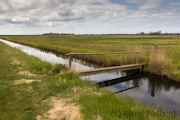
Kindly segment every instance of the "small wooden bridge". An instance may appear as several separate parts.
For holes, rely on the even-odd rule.
[[[80,55],[100,55],[115,54],[135,54],[136,58],[135,56],[136,60],[136,64],[124,65],[120,66],[108,67],[95,69],[85,70],[79,71],[79,74],[82,75],[92,75],[101,73],[105,73],[117,70],[122,70],[120,71],[127,70],[131,70],[136,69],[141,72],[142,74],[143,70],[145,64],[141,63],[137,63],[139,62],[139,54],[142,52],[138,51],[136,52],[119,52],[103,53],[70,53],[65,55],[68,56],[69,56],[69,66],[71,69],[71,64],[73,56]]]
[[[139,78],[143,76],[143,72],[144,66],[146,64],[141,63],[137,63],[139,62],[139,55],[141,52],[137,51],[139,52],[121,52],[105,53],[70,53],[65,55],[68,56],[69,56],[69,68],[71,68],[71,65],[72,57],[78,55],[98,55],[115,54],[135,54],[136,64],[125,65],[109,67],[101,68],[86,70],[79,71],[79,75],[83,76],[92,75],[103,73],[107,73],[113,71],[111,72],[117,71],[134,70],[135,70],[135,72],[134,74],[122,77],[109,80],[100,82],[99,83],[95,83],[100,87],[104,87],[127,81],[137,78]],[[115,92],[116,94],[121,92],[125,91],[139,87],[139,85],[132,87]]]
[[[83,70],[78,73],[81,75],[92,75],[96,74],[105,73],[118,70],[124,71],[125,70],[130,70],[137,69],[141,72],[143,72],[144,64],[132,64],[130,65],[126,65],[111,67],[99,68],[97,69]]]

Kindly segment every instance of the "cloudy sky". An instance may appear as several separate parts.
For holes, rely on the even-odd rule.
[[[180,33],[180,0],[0,0],[0,34],[40,34],[49,32],[64,33],[88,34],[115,33],[135,33],[144,32],[157,31],[161,30],[163,33],[168,32],[176,32]]]

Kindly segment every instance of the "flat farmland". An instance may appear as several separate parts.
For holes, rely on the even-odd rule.
[[[36,35],[38,36],[32,35],[20,35],[18,36],[0,36],[1,38],[18,43],[32,46],[33,47],[39,48],[51,51],[62,53],[64,54],[73,52],[74,53],[93,53],[116,52],[126,52],[141,51],[139,62],[147,63],[146,71],[157,74],[167,76],[172,79],[176,80],[180,80],[180,36],[176,35]],[[129,55],[122,54],[124,55],[111,55],[89,56],[82,56],[91,60],[110,66],[115,65],[130,64],[135,62],[135,55]],[[154,45],[158,45],[158,50],[154,53]]]

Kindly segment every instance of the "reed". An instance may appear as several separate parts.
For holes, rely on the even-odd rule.
[[[159,50],[156,48],[152,49],[151,52],[149,62],[149,71],[151,71],[153,73],[161,75],[165,75],[168,76],[168,65],[170,62],[170,60],[166,58],[166,56],[164,52],[165,51]]]

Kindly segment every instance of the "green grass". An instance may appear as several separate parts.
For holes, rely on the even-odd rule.
[[[145,120],[143,119],[152,120],[156,119],[161,120],[167,120],[180,119],[178,118],[174,118],[174,115],[164,116],[160,116],[148,115],[147,111],[157,112],[159,110],[144,105],[133,99],[126,97],[127,96],[118,97],[110,91],[101,90],[99,89],[89,81],[84,81],[80,80],[77,74],[72,71],[67,71],[66,67],[62,65],[52,65],[49,63],[42,61],[35,57],[26,54],[14,48],[12,48],[0,42],[0,105],[0,120],[13,120],[11,119],[20,120],[34,120],[38,115],[43,117],[52,106],[48,100],[49,100],[53,97],[60,99],[70,98],[76,105],[80,107],[81,117],[83,119],[95,119],[101,118],[104,120],[113,120],[120,119],[125,120],[129,119],[138,120]],[[29,84],[15,84],[15,80],[20,80],[22,79],[41,80],[41,82],[36,82]],[[29,71],[37,76],[26,76],[18,74],[21,71]],[[142,116],[134,115],[129,114],[134,112],[137,113],[140,111],[144,112]],[[126,111],[131,112],[129,113],[123,114],[119,111]],[[58,73],[61,72],[61,74]]]
[[[78,52],[86,53],[107,52],[123,52],[142,51],[139,62],[147,63],[146,70],[150,72],[158,74],[167,76],[172,79],[176,80],[180,80],[180,55],[179,57],[180,51],[180,36],[174,35],[149,35],[151,36],[143,35],[140,36],[136,35],[124,35],[120,36],[116,35],[79,35],[70,36],[58,35],[44,36],[2,36],[0,37],[11,41],[43,49],[61,53]],[[106,66],[110,66],[114,65],[135,63],[135,55],[101,55],[99,56],[82,56],[89,59],[106,65]],[[154,44],[158,44],[159,50],[163,57],[163,61],[159,59],[156,59],[160,61],[154,61],[151,54],[154,49]]]
[[[129,120],[152,120],[156,119],[158,120],[169,119],[173,119],[176,117],[172,114],[168,114],[172,117],[171,118],[167,118],[164,116],[154,116],[149,112],[154,113],[159,111],[152,108],[150,108],[142,104],[141,104],[133,99],[128,98],[125,96],[118,99],[115,95],[111,93],[106,92],[101,96],[87,95],[83,95],[80,99],[81,103],[82,101],[83,107],[82,111],[85,115],[85,119],[89,119],[89,120],[93,119],[96,120],[98,117],[99,116],[105,120],[120,120],[120,119],[124,120],[128,119]],[[89,99],[86,99],[87,98]],[[91,104],[88,104],[89,103]]]

